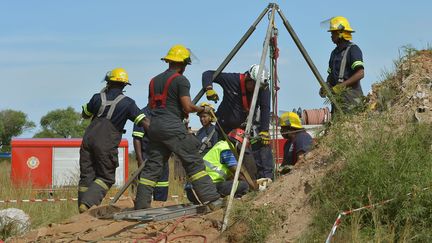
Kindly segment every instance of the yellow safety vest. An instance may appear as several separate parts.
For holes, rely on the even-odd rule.
[[[232,175],[232,174],[227,165],[221,164],[221,152],[225,151],[226,150],[230,150],[230,148],[227,142],[225,141],[220,141],[214,145],[207,153],[204,157],[204,161],[206,169],[206,171],[211,178],[214,183],[221,182],[225,181],[228,177]]]

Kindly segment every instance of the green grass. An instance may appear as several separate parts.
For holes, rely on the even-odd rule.
[[[13,208],[17,208],[22,210],[30,216],[31,222],[31,228],[37,228],[41,226],[47,225],[50,223],[58,223],[78,213],[76,203],[75,201],[68,201],[66,202],[48,202],[26,203],[25,202],[19,203],[0,203],[0,209]],[[43,199],[48,198],[67,198],[76,197],[76,190],[60,190],[56,191],[51,195],[47,192],[40,192],[33,190],[30,185],[17,187],[12,184],[10,180],[10,161],[4,160],[0,162],[0,199],[4,200],[11,199],[18,199],[16,200],[24,199],[39,198]],[[7,232],[12,232],[14,231],[3,228],[0,232],[3,232],[2,237],[6,238]]]
[[[356,208],[388,199],[396,198],[396,200],[375,209],[366,210],[343,218],[343,222],[336,235],[337,242],[351,241],[356,242],[372,241],[383,242],[432,242],[432,189],[424,191],[420,189],[432,186],[432,126],[405,123],[403,115],[392,117],[380,114],[367,117],[353,117],[334,123],[328,136],[322,139],[323,144],[332,148],[332,154],[331,161],[337,161],[338,166],[327,174],[322,181],[321,186],[313,192],[312,202],[316,210],[316,214],[311,228],[302,240],[308,242],[323,241],[327,235],[338,214],[342,211]],[[408,193],[413,193],[413,196],[404,196]]]
[[[240,242],[257,243],[264,242],[269,234],[274,230],[273,227],[278,222],[282,220],[282,214],[275,214],[280,212],[269,206],[265,207],[253,207],[251,202],[254,198],[252,195],[247,202],[238,202],[234,204],[232,215],[230,220],[234,225],[229,228],[233,229],[229,231],[227,237],[230,242]],[[235,229],[241,227],[241,224],[246,231],[240,232]]]

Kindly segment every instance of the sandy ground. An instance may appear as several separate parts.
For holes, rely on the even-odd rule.
[[[54,224],[32,231],[21,237],[13,240],[15,242],[131,242],[165,242],[165,238],[170,242],[204,242],[204,238],[209,242],[229,242],[219,232],[223,216],[223,209],[209,214],[160,222],[144,223],[133,221],[115,221],[109,218],[114,213],[132,208],[133,204],[131,200],[126,200],[118,202],[117,207],[103,206],[96,207],[83,214],[75,216],[60,224]],[[322,160],[322,151],[317,150],[308,155],[306,162],[299,165],[290,173],[281,177],[265,191],[259,193],[254,203],[254,207],[262,207],[271,206],[280,210],[279,214],[286,214],[286,220],[280,224],[273,227],[277,230],[268,238],[268,242],[291,242],[298,238],[311,221],[311,209],[308,203],[308,194],[327,168]],[[246,233],[245,229],[238,225],[235,225],[228,230],[240,236]],[[156,203],[153,207],[167,206],[173,203]]]

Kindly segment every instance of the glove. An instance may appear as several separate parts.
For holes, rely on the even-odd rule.
[[[326,89],[323,87],[321,87],[319,91],[319,95],[323,98],[325,98],[327,94],[326,93]],[[329,86],[329,84],[328,83],[324,83],[324,86],[325,84],[328,88]]]
[[[326,93],[323,87],[321,87],[319,91],[319,93],[320,97],[325,98],[326,97]]]
[[[334,93],[338,95],[342,93],[345,89],[345,86],[341,85],[342,84],[338,84],[334,86],[333,87],[332,89]]]
[[[261,139],[261,143],[264,145],[269,145],[270,143],[270,137],[268,132],[267,131],[263,131],[259,133],[259,135]]]
[[[266,190],[270,183],[271,185],[272,181],[270,178],[261,178],[256,181],[259,186],[259,190],[262,191]]]
[[[219,99],[218,95],[215,90],[211,89],[210,89],[206,91],[206,95],[208,100],[213,100],[211,101],[217,102]]]

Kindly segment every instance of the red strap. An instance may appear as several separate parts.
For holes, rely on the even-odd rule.
[[[155,78],[151,79],[149,86],[150,98],[150,106],[152,109],[156,107],[156,103],[154,99],[154,79]]]
[[[244,74],[240,74],[240,83],[242,98],[242,104],[243,108],[245,111],[249,111],[250,109],[250,104],[247,99],[246,93],[246,89],[245,85],[246,75]]]
[[[164,86],[164,88],[162,92],[162,94],[156,94],[155,96],[154,89],[154,80],[153,78],[150,82],[150,105],[152,109],[157,108],[155,107],[161,108],[165,108],[166,106],[167,95],[169,87],[173,80],[177,77],[182,75],[176,72],[168,78]]]

